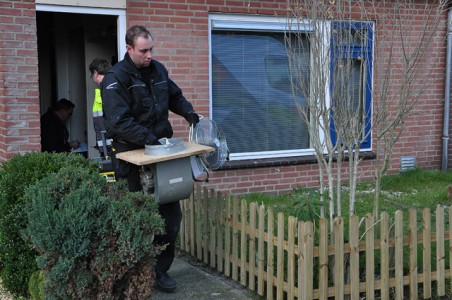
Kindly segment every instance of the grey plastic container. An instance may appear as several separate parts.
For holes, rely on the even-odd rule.
[[[154,195],[158,204],[163,204],[181,200],[189,198],[193,190],[193,182],[190,159],[189,157],[185,157],[161,162],[153,164],[154,183],[155,187]]]

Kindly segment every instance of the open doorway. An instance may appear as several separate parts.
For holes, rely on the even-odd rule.
[[[90,78],[88,67],[89,63],[96,57],[105,58],[113,64],[118,61],[118,53],[117,16],[111,15],[105,15],[74,13],[41,11],[37,11],[38,62],[39,68],[39,82],[41,114],[45,113],[51,105],[61,98],[67,98],[75,104],[75,110],[67,125],[71,140],[78,140],[88,148],[88,157],[93,158],[99,156],[99,152],[95,148],[95,135],[92,120],[92,106],[96,85]]]

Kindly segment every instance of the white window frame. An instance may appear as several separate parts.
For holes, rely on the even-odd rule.
[[[287,18],[261,16],[239,15],[211,14],[209,17],[209,70],[212,70],[212,51],[211,42],[212,30],[219,29],[219,28],[224,29],[252,31],[260,31],[269,32],[274,31],[283,33],[288,30]],[[290,157],[306,155],[313,155],[313,149],[298,149],[296,150],[272,151],[267,151],[247,153],[241,153],[237,154],[233,153],[230,154],[230,160],[237,160],[254,159],[269,158]],[[209,80],[209,104],[210,116],[212,116],[213,101],[212,96],[212,77]],[[304,26],[304,29],[308,31],[311,30],[311,26],[306,22],[302,24],[297,24],[297,26]]]

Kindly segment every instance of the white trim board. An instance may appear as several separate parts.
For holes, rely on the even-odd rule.
[[[118,51],[118,59],[123,57],[125,53],[126,49],[125,41],[126,25],[126,9],[110,9],[99,7],[66,6],[53,5],[41,4],[36,4],[36,11],[58,12],[63,13],[93,14],[102,15],[108,15],[117,16],[117,31],[118,39],[117,43]],[[42,2],[61,2],[63,1],[40,0],[35,3]],[[77,2],[70,0],[72,1],[67,1],[68,3]],[[95,1],[100,3],[103,2],[108,2],[106,1]],[[80,2],[89,2],[87,1],[77,1]]]
[[[123,9],[127,8],[126,7],[126,0],[99,0],[95,1],[89,0],[36,0],[35,2],[38,6],[38,4],[59,5],[63,6],[86,7],[109,8]]]

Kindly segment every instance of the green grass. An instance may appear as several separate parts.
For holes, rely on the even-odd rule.
[[[392,215],[398,210],[406,211],[410,208],[422,209],[423,208],[429,208],[433,210],[439,205],[448,205],[452,204],[452,200],[448,200],[448,185],[452,184],[452,172],[446,172],[418,169],[414,169],[397,175],[385,176],[382,181],[382,191],[380,208],[380,212],[385,211]],[[286,215],[301,216],[297,214],[297,205],[308,203],[318,211],[320,206],[314,205],[320,198],[318,189],[300,188],[286,195],[272,196],[261,194],[253,194],[242,196],[249,202],[256,202],[265,206],[273,209],[275,213],[282,212]],[[375,184],[370,182],[357,184],[356,201],[355,207],[357,216],[363,216],[373,211],[375,192]],[[349,199],[348,186],[342,187],[342,216],[347,218],[349,207]],[[300,209],[302,219],[309,219],[307,204]]]

